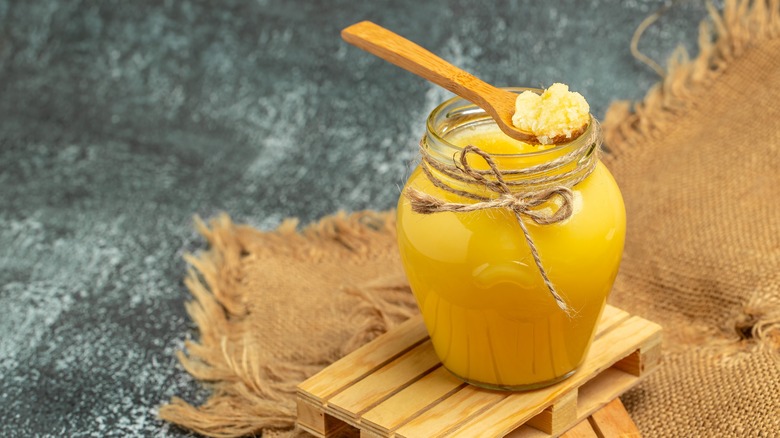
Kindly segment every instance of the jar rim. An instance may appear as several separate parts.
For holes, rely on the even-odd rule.
[[[426,120],[426,136],[430,136],[440,145],[455,152],[461,151],[463,147],[454,144],[445,139],[443,135],[439,133],[435,126],[435,122],[440,114],[449,108],[457,105],[458,110],[474,110],[475,113],[481,113],[488,114],[484,110],[475,104],[459,96],[454,96],[440,104],[432,110]],[[597,120],[589,113],[589,122],[584,132],[580,135],[571,141],[557,144],[553,147],[541,150],[530,152],[504,154],[502,153],[491,153],[492,156],[499,158],[508,158],[531,157],[549,154],[567,148],[575,149],[587,142],[591,142],[594,131],[598,125]],[[536,88],[522,87],[500,87],[501,89],[513,92],[518,94],[524,91],[530,91],[541,94],[544,90]],[[492,117],[488,116],[494,124]]]

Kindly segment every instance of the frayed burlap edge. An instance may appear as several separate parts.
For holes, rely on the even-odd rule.
[[[684,47],[680,46],[671,55],[663,80],[649,90],[642,102],[619,101],[613,102],[608,109],[602,126],[609,153],[601,158],[608,165],[616,160],[625,160],[638,150],[638,144],[657,140],[674,128],[677,119],[687,111],[694,108],[700,94],[707,93],[708,88],[736,61],[752,47],[766,41],[780,38],[780,0],[726,0],[723,10],[719,12],[711,3],[707,4],[710,17],[700,23],[698,43],[700,52],[695,59],[691,59]],[[734,354],[749,348],[757,348],[769,351],[780,364],[780,308],[776,305],[768,306],[768,297],[758,297],[758,302],[744,309],[745,321],[740,323],[750,332],[744,335],[755,342],[745,343],[738,337],[724,340],[721,346],[724,354]]]
[[[236,225],[224,214],[211,221],[209,226],[196,217],[196,227],[209,243],[210,250],[199,255],[185,255],[190,267],[184,283],[196,300],[186,304],[186,310],[198,328],[201,340],[185,342],[186,353],[178,352],[178,358],[187,372],[200,381],[213,383],[211,395],[205,403],[196,407],[177,397],[159,410],[159,418],[211,437],[232,437],[260,434],[267,436],[297,436],[303,433],[295,428],[296,407],[293,401],[297,383],[301,382],[327,365],[327,359],[312,357],[310,363],[277,362],[270,364],[258,364],[249,348],[228,349],[229,340],[237,335],[232,332],[231,319],[244,317],[247,312],[243,297],[233,294],[240,258],[245,250],[246,242],[259,232],[247,226]],[[395,235],[395,212],[361,212],[348,215],[342,212],[325,218],[298,231],[296,219],[287,219],[272,233],[263,234],[264,239],[286,241],[295,240],[316,253],[317,242],[336,239],[356,253],[365,252],[378,233]],[[347,288],[344,292],[358,297],[360,304],[349,318],[358,326],[354,336],[341,347],[342,354],[348,353],[389,329],[393,322],[411,317],[409,308],[415,306],[409,291],[389,291],[395,285],[369,284],[366,290]],[[374,293],[373,289],[386,291],[381,294]]]
[[[674,126],[675,119],[697,102],[696,95],[704,92],[733,62],[754,45],[763,41],[780,37],[780,0],[726,0],[723,11],[719,12],[709,3],[710,20],[705,20],[700,23],[698,43],[700,53],[692,61],[682,45],[674,51],[668,62],[667,71],[662,81],[649,90],[642,102],[616,101],[609,106],[602,126],[606,143],[611,153],[602,160],[609,162],[631,153],[633,146],[642,141],[656,139]]]

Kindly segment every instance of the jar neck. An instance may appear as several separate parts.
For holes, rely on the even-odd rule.
[[[583,180],[592,170],[596,163],[602,142],[602,136],[600,126],[592,116],[588,126],[581,135],[570,142],[541,148],[533,152],[513,154],[489,154],[491,159],[512,191],[538,191],[561,185],[570,187]],[[444,103],[435,109],[428,118],[426,133],[421,142],[421,150],[431,172],[435,177],[451,187],[463,190],[469,185],[458,178],[459,170],[454,173],[443,171],[444,167],[462,168],[463,147],[457,145],[448,140],[457,135],[459,131],[475,129],[496,128],[495,123],[485,111],[460,98],[455,98]],[[465,161],[473,169],[484,175],[486,179],[493,181],[497,179],[484,158],[476,154],[469,153]],[[525,89],[511,89],[519,92]]]

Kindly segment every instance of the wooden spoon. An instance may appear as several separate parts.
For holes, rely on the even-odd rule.
[[[341,36],[345,41],[432,82],[481,107],[493,118],[500,129],[510,137],[531,144],[539,144],[538,138],[534,134],[517,129],[512,122],[517,94],[493,86],[465,71],[456,67],[420,46],[370,21],[364,21],[342,29]],[[569,137],[559,136],[552,138],[552,143],[568,142],[583,132],[585,125]]]

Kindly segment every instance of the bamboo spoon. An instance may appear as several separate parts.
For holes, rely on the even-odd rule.
[[[436,84],[475,104],[483,109],[493,118],[500,129],[510,137],[531,144],[540,144],[537,135],[523,131],[515,127],[512,122],[517,94],[493,86],[463,70],[456,67],[420,46],[384,28],[369,21],[364,21],[342,29],[341,36],[345,41],[372,54]],[[558,136],[552,138],[552,143],[561,143],[571,141],[585,130],[586,125],[572,133],[572,137]]]

